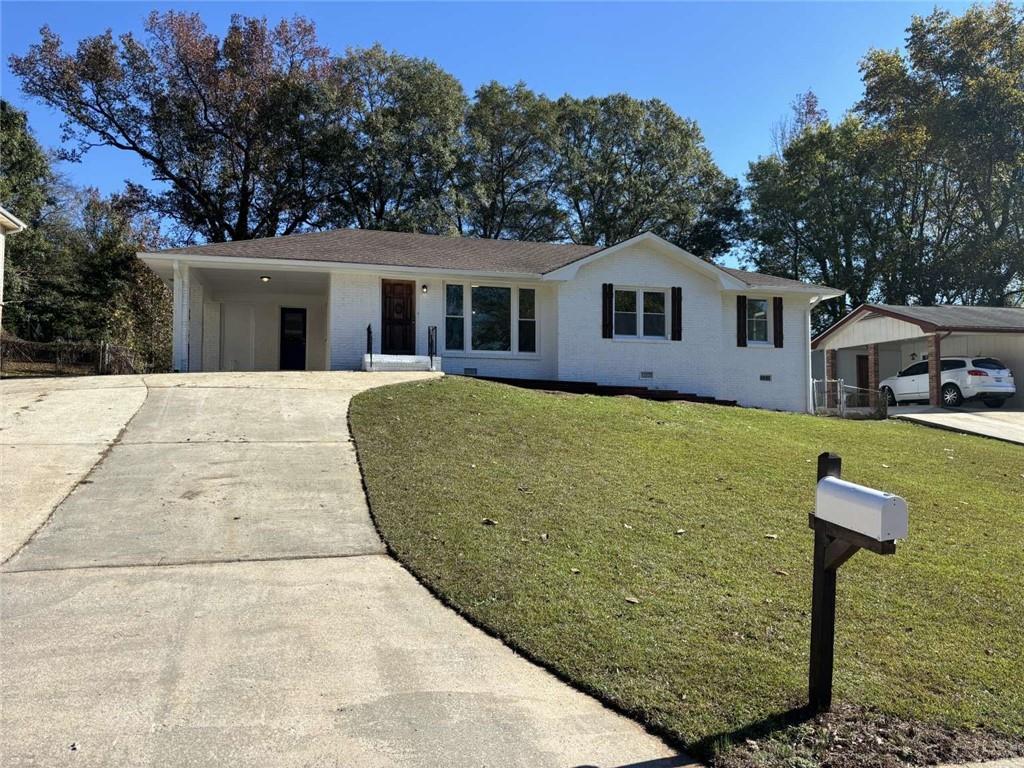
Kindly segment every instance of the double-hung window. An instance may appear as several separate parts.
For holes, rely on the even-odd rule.
[[[665,291],[637,289],[616,289],[614,299],[614,336],[622,337],[666,338],[666,296]]]
[[[747,298],[747,338],[749,342],[768,343],[769,339],[769,300],[765,298]]]
[[[450,283],[445,285],[445,349],[450,351],[536,354],[538,341],[536,294],[535,289],[506,286],[468,285]]]
[[[461,350],[465,349],[464,338],[464,293],[462,285],[454,284],[447,284],[446,288],[445,333],[445,348],[449,350]]]
[[[518,288],[518,352],[536,353],[536,306],[535,289]]]

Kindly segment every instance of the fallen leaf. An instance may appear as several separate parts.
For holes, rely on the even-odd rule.
[[[540,534],[540,538],[543,542],[548,540],[548,535],[547,533],[544,533]]]
[[[623,524],[625,529],[632,530],[633,528],[631,525],[627,524]]]
[[[675,535],[682,535],[686,533],[686,529],[679,529],[675,531]]]
[[[776,569],[774,572],[775,574],[785,576],[789,576],[790,574],[789,572],[782,569]]]
[[[497,525],[497,521],[493,519],[489,518],[485,518],[480,522],[484,525],[493,526]]]
[[[575,574],[579,574],[581,572],[580,569],[576,568],[571,568],[571,573]]]
[[[637,598],[633,597],[627,597],[626,596],[625,601],[630,604],[639,604],[640,602],[641,601]]]
[[[765,533],[764,538],[774,540],[778,539],[778,535],[776,534],[766,534]]]

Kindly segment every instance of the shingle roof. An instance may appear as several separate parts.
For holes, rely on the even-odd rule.
[[[1016,329],[1024,332],[1024,308],[950,305],[932,306],[910,306],[879,304],[872,304],[864,306],[904,317],[912,321],[932,326],[937,330],[989,330],[994,329],[1007,330]]]
[[[724,271],[748,284],[749,286],[759,288],[816,288],[826,291],[832,291],[828,287],[782,277],[767,274],[724,267],[720,267]]]
[[[359,229],[339,229],[328,231],[192,246],[163,250],[164,254],[188,254],[227,257],[317,261],[378,266],[477,271],[497,273],[545,274],[605,249],[598,246],[460,237]],[[832,290],[799,281],[731,268],[719,268],[753,288],[818,288]]]
[[[328,231],[170,249],[163,253],[202,254],[216,256],[300,260],[388,266],[537,274],[543,274],[598,251],[601,247],[419,234],[359,229],[340,229]]]

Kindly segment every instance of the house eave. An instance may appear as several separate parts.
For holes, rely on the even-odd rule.
[[[537,273],[457,269],[311,260],[243,257],[239,256],[221,257],[204,254],[145,252],[138,252],[137,257],[151,267],[168,267],[179,261],[202,267],[230,269],[262,269],[284,271],[308,271],[368,274],[438,276],[458,276],[494,279],[539,281],[543,276]]]

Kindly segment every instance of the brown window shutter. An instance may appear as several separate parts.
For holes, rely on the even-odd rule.
[[[671,340],[678,341],[682,339],[682,291],[681,287],[672,287],[671,292]]]
[[[783,328],[783,297],[773,297],[773,328],[774,346],[777,348],[782,348],[784,343]]]
[[[605,283],[602,287],[602,338],[607,338],[609,339],[613,337],[613,322],[614,290],[613,285],[609,283]]]
[[[747,347],[747,330],[746,326],[747,306],[747,297],[739,294],[736,298],[736,334],[737,332],[736,342],[738,347]]]

